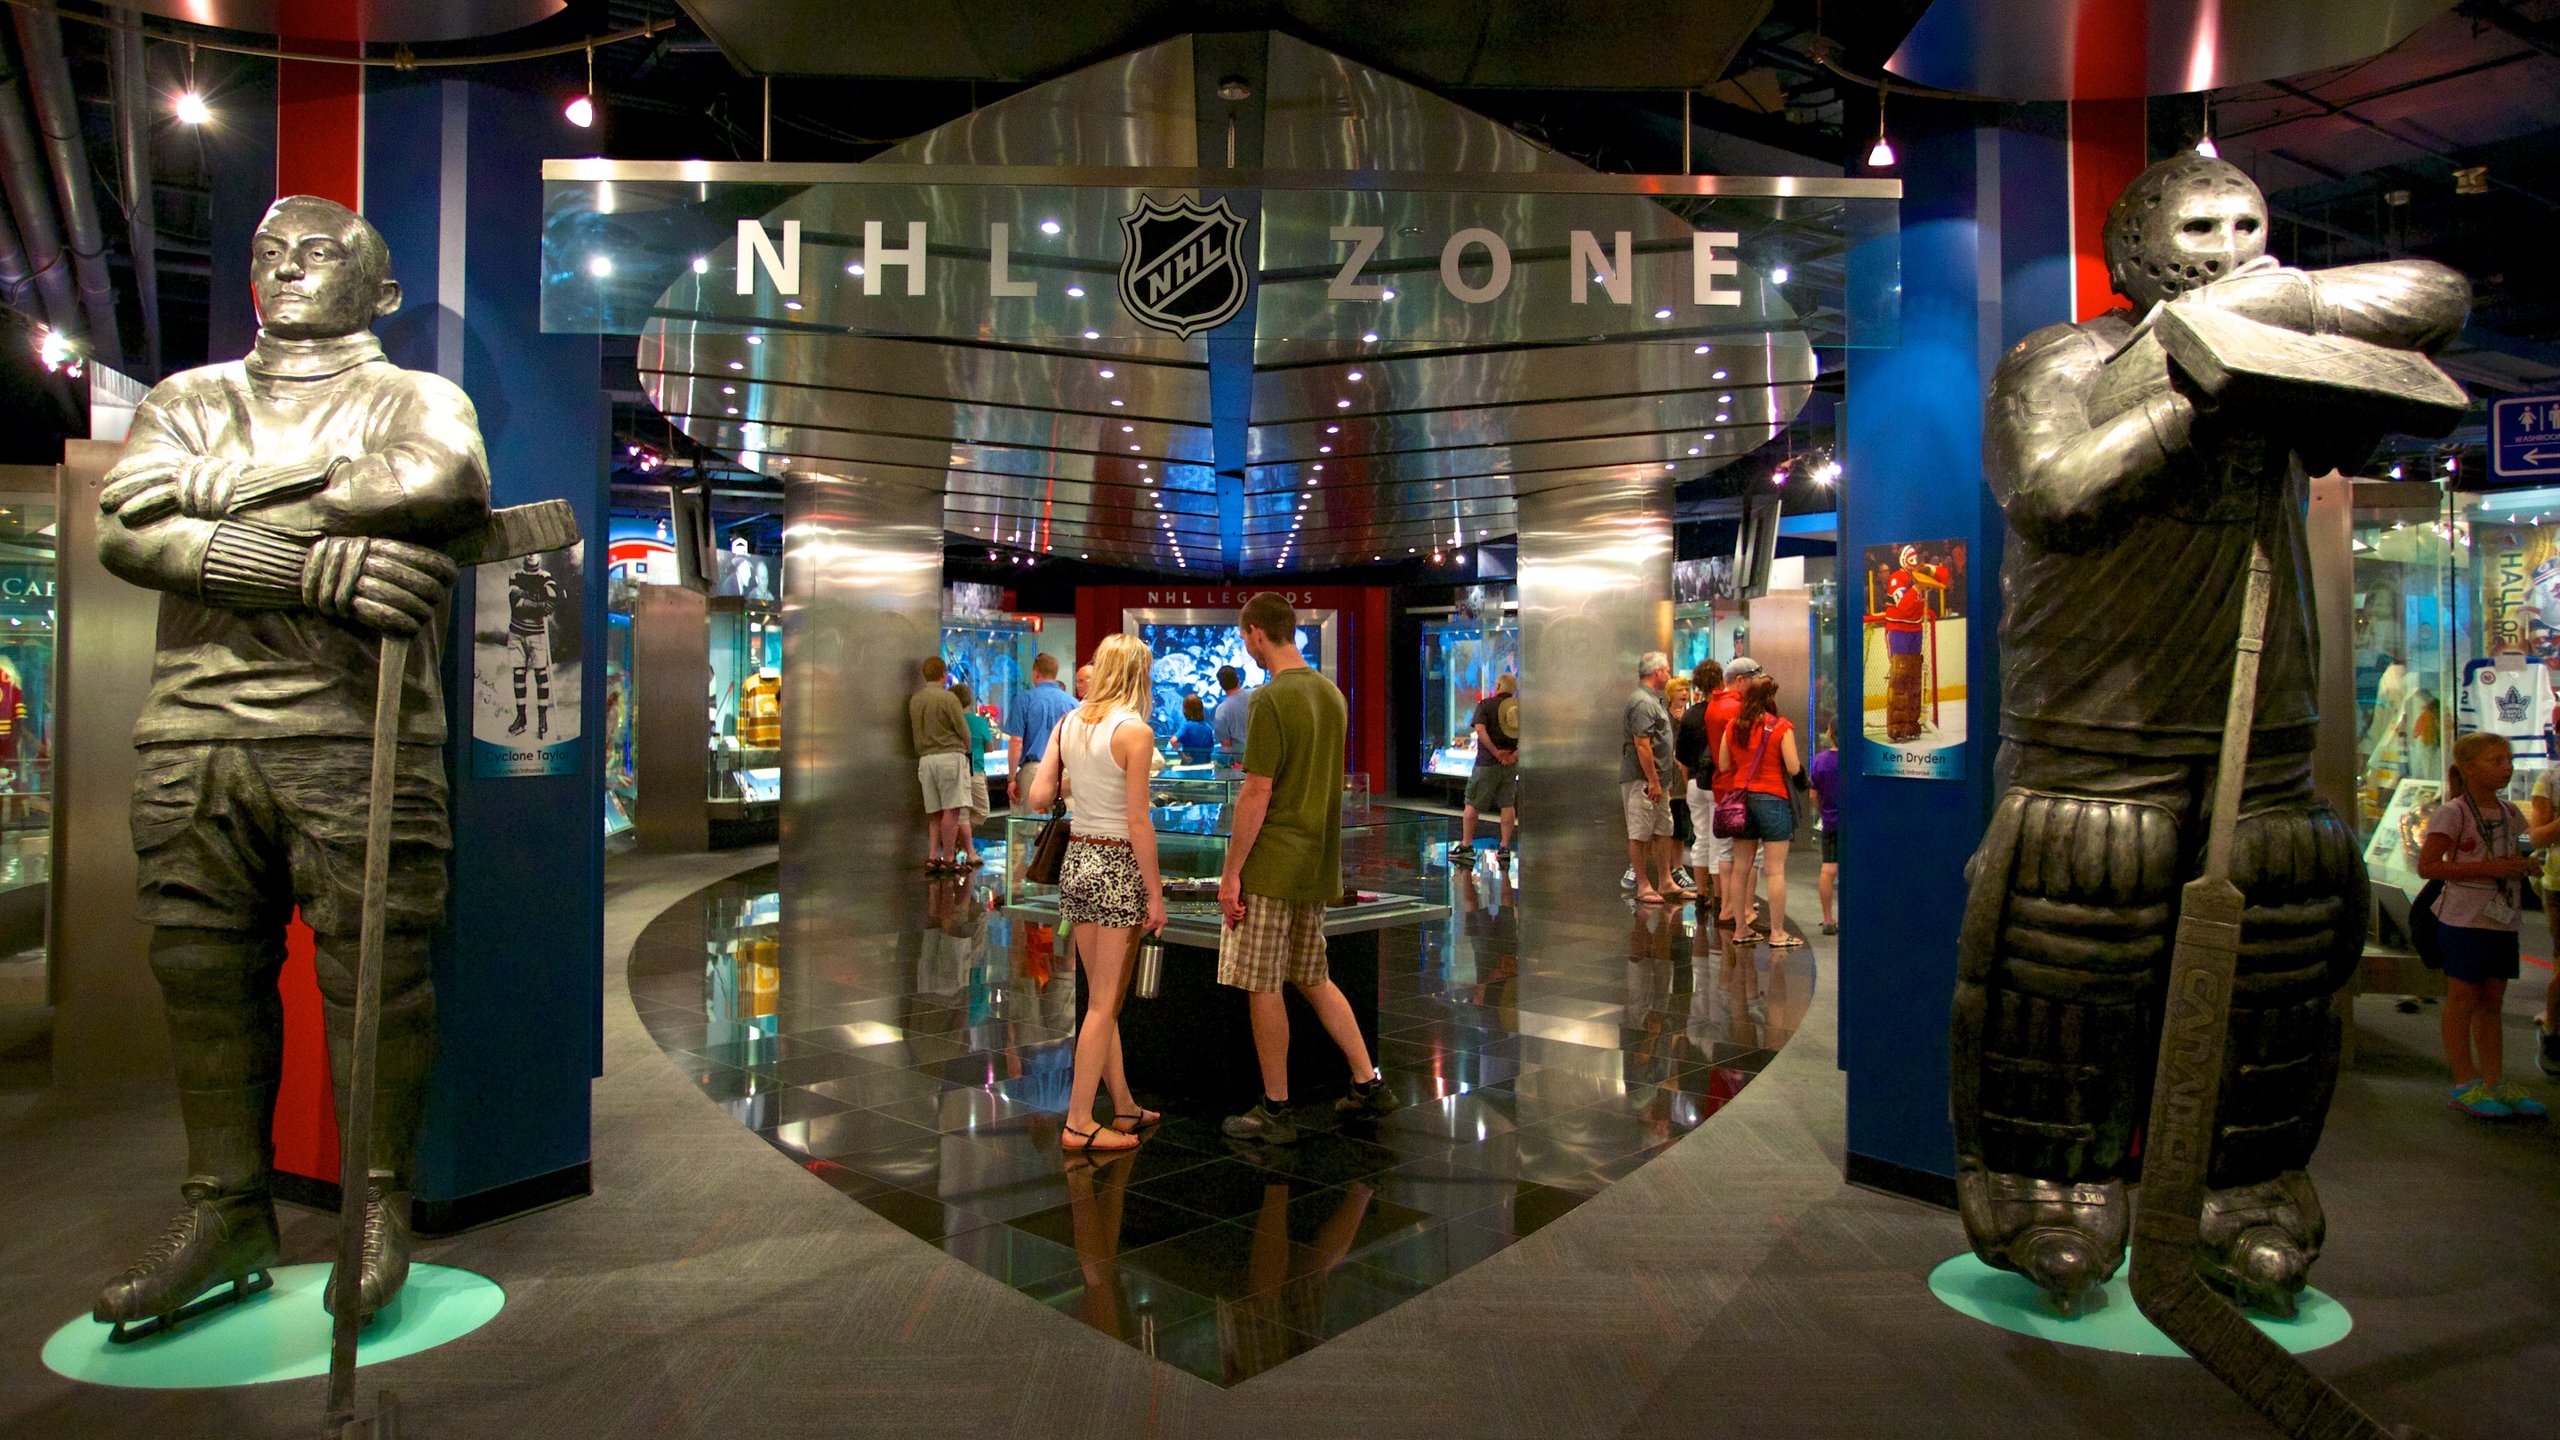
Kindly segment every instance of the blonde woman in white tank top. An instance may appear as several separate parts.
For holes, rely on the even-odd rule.
[[[1040,766],[1027,778],[1025,800],[1032,811],[1049,808],[1063,790],[1069,810],[1071,840],[1061,870],[1061,925],[1072,929],[1074,951],[1086,977],[1086,1006],[1076,1045],[1062,1147],[1100,1153],[1134,1148],[1140,1143],[1136,1133],[1162,1117],[1138,1104],[1127,1083],[1116,1017],[1127,992],[1134,936],[1164,927],[1166,911],[1150,814],[1150,764],[1156,739],[1146,719],[1152,696],[1152,652],[1135,636],[1113,635],[1102,640],[1092,663],[1093,678],[1081,706],[1057,723]],[[1099,1126],[1092,1113],[1098,1090],[1106,1084],[1113,1099],[1113,1121]]]

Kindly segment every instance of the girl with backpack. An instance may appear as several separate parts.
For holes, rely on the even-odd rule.
[[[2474,731],[2455,742],[2447,778],[2446,798],[2432,816],[2422,844],[2416,872],[2438,892],[2432,912],[2437,924],[2436,944],[2448,991],[2441,1017],[2441,1036],[2453,1078],[2451,1104],[2469,1114],[2483,1118],[2540,1117],[2546,1107],[2504,1076],[2503,1002],[2506,983],[2520,975],[2519,929],[2525,880],[2540,867],[2525,851],[2526,818],[2502,793],[2514,774],[2512,751],[2504,736]]]

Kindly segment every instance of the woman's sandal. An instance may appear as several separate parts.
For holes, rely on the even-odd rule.
[[[1161,1112],[1141,1106],[1135,1115],[1128,1116],[1116,1115],[1108,1122],[1109,1126],[1123,1134],[1132,1134],[1160,1123],[1163,1118]]]
[[[1114,1135],[1126,1135],[1113,1127],[1098,1126],[1080,1131],[1071,1125],[1062,1126],[1061,1148],[1071,1152],[1110,1153],[1138,1148],[1134,1140],[1130,1145],[1098,1144],[1100,1135],[1107,1129]]]
[[[1806,942],[1801,936],[1793,933],[1782,933],[1769,938],[1768,942],[1773,949],[1796,948],[1804,946]]]

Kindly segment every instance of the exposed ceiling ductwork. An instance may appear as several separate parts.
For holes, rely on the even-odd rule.
[[[114,288],[107,267],[102,229],[78,109],[62,47],[61,21],[50,0],[38,0],[34,5],[13,7],[29,98],[43,146],[78,293],[85,334],[91,353],[107,365],[121,367],[123,359]]]

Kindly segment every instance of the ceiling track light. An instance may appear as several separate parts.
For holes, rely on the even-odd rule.
[[[595,119],[593,64],[594,49],[591,45],[585,48],[586,72],[586,85],[584,91],[570,100],[564,108],[564,117],[573,125],[582,129],[591,128]]]
[[[180,123],[192,126],[199,126],[209,123],[212,117],[209,105],[197,87],[195,73],[196,46],[188,44],[184,87],[173,99],[173,114]]]
[[[2203,96],[2203,116],[2201,132],[2194,149],[2196,154],[2205,158],[2219,158],[2219,153],[2212,134],[2211,105],[2211,93],[2208,89]]]

